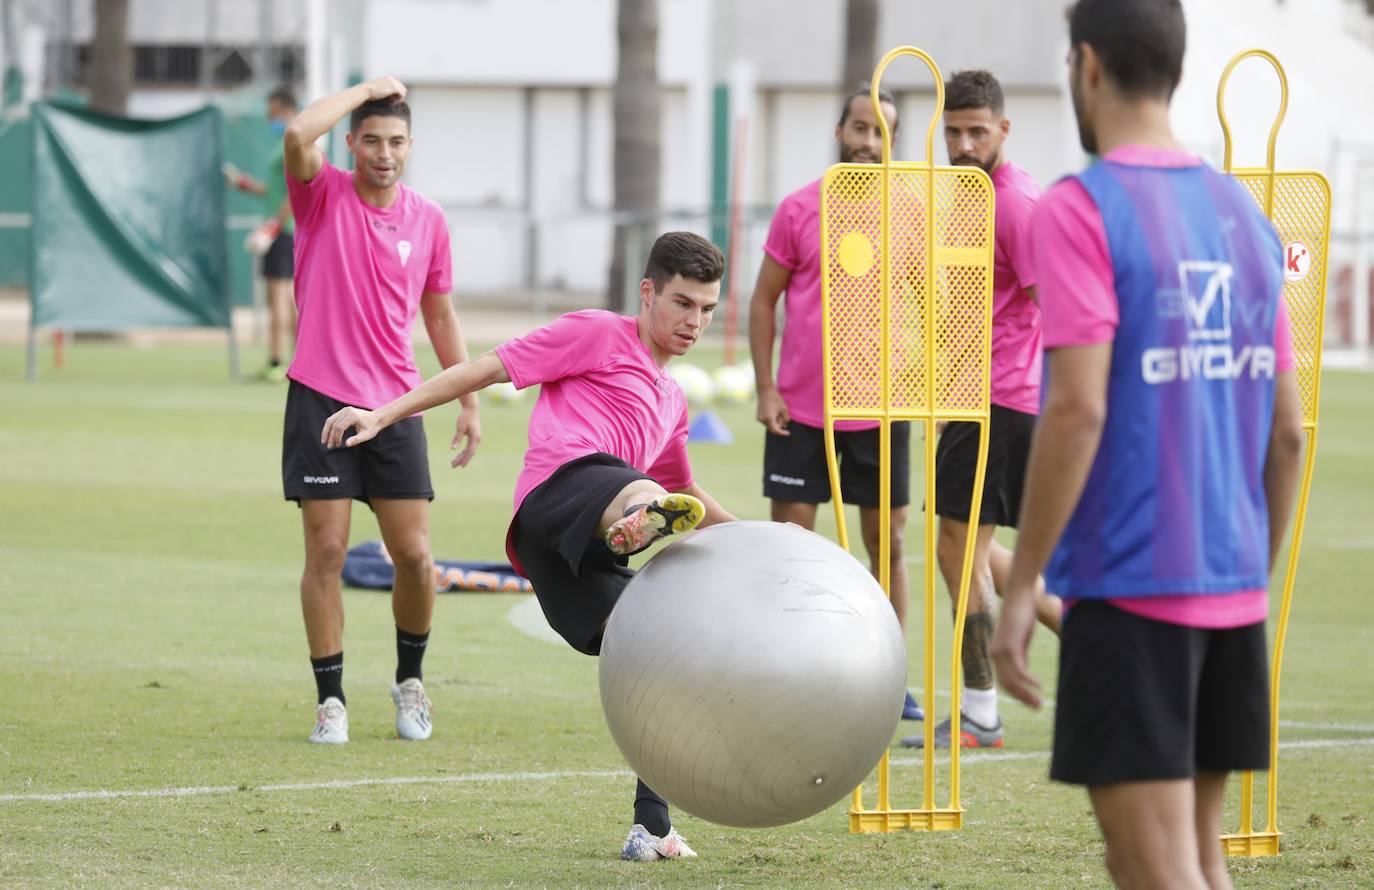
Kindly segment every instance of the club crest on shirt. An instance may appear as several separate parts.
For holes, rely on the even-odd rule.
[[[406,240],[402,240],[397,243],[397,248],[402,265],[406,265],[411,254],[412,246],[410,242]]]

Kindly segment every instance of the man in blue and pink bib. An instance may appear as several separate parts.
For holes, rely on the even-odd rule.
[[[1179,0],[1080,0],[1070,12],[1070,82],[1083,147],[1100,160],[1049,189],[1036,210],[1032,234],[1047,370],[1040,423],[1032,446],[1019,539],[992,652],[1001,684],[1016,698],[1038,707],[1038,684],[1026,668],[1038,573],[1065,601],[1051,777],[1087,788],[1105,839],[1107,868],[1119,886],[1230,887],[1218,839],[1227,773],[1268,766],[1269,722],[1265,628],[1268,576],[1290,516],[1301,456],[1301,410],[1283,301],[1280,240],[1242,187],[1180,148],[1168,124],[1169,100],[1181,76],[1186,28]]]

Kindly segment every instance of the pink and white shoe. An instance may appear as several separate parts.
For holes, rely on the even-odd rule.
[[[660,537],[689,531],[704,519],[704,506],[700,500],[690,495],[679,493],[662,495],[648,503],[631,508],[623,517],[608,528],[604,538],[607,546],[615,555],[628,556],[644,550]]]
[[[660,859],[683,858],[694,858],[698,855],[688,846],[683,838],[672,827],[666,836],[661,838],[649,833],[641,824],[635,824],[628,835],[621,852],[621,859],[629,861],[655,861]]]
[[[430,738],[432,731],[432,706],[426,695],[421,681],[417,678],[409,678],[399,684],[392,685],[390,691],[396,710],[395,728],[398,738],[417,741]]]
[[[330,744],[345,744],[348,740],[348,720],[345,705],[336,697],[329,697],[317,706],[316,723],[308,741],[313,743]]]

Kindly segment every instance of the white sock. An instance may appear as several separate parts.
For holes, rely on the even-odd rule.
[[[995,687],[986,690],[974,689],[964,686],[962,690],[961,713],[983,727],[992,728],[998,724],[997,693]]]

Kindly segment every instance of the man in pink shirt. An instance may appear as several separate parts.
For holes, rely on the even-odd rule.
[[[514,516],[507,533],[507,552],[518,569],[529,578],[551,627],[581,653],[598,655],[606,620],[633,573],[626,560],[663,536],[734,519],[693,479],[687,452],[688,414],[684,394],[665,369],[671,358],[686,353],[703,333],[718,302],[724,259],[712,243],[690,232],[670,232],[659,237],[652,248],[640,286],[641,306],[637,316],[625,317],[599,310],[578,311],[444,372],[375,411],[346,407],[329,418],[319,436],[327,446],[361,447],[416,412],[471,395],[485,386],[508,381],[519,387],[542,386],[530,420],[529,445],[515,491]],[[637,788],[633,826],[620,853],[623,859],[641,861],[696,856],[671,826],[666,802],[640,781]]]
[[[282,469],[285,497],[300,504],[305,534],[305,566],[301,583],[301,599],[318,700],[311,742],[339,744],[348,741],[348,722],[342,682],[344,616],[340,577],[349,538],[352,498],[370,505],[395,568],[392,606],[397,638],[397,665],[391,692],[396,708],[395,732],[403,739],[424,740],[432,733],[430,705],[423,688],[421,665],[429,634],[436,589],[428,530],[428,501],[433,499],[422,420],[412,415],[362,450],[328,451],[318,437],[325,418],[347,404],[377,407],[420,383],[410,333],[419,311],[441,364],[448,368],[469,358],[449,294],[453,283],[449,237],[442,209],[399,183],[411,147],[410,116],[402,83],[385,76],[316,101],[290,122],[283,137],[287,190],[295,220],[295,294],[299,318],[297,350],[287,375],[290,381],[285,414]],[[347,143],[355,161],[352,174],[331,166],[314,143],[346,116],[351,117]],[[476,399],[468,396],[458,419],[452,445],[467,441],[452,465],[466,466],[480,438]]]
[[[1039,685],[1026,666],[1040,572],[1065,602],[1050,776],[1086,788],[1106,843],[1107,870],[1121,887],[1230,888],[1219,838],[1227,773],[1267,767],[1270,723],[1265,626],[1268,574],[1285,536],[1301,461],[1301,406],[1283,303],[1283,253],[1277,235],[1241,185],[1180,148],[1169,126],[1169,100],[1181,77],[1186,31],[1180,0],[1080,0],[1070,11],[1070,83],[1083,149],[1099,158],[1090,168],[1058,182],[1037,206],[1032,231],[1048,368],[1044,407],[1028,466],[1023,521],[992,651],[999,679],[1013,697],[1038,708]]]
[[[766,427],[762,493],[771,500],[771,519],[814,530],[819,503],[828,502],[832,495],[825,454],[819,204],[819,178],[784,197],[773,216],[750,308],[750,343],[758,396],[757,418]],[[837,421],[835,442],[840,462],[841,495],[845,502],[859,506],[861,533],[875,576],[879,573],[879,424],[871,421]],[[907,601],[907,570],[902,547],[909,497],[909,423],[892,424],[890,582],[891,602],[904,627]],[[841,163],[881,163],[882,136],[867,87],[846,97],[834,134]],[[773,364],[777,302],[784,299],[784,326],[775,383]],[[879,100],[894,137],[899,120],[893,97],[882,92]],[[902,713],[905,719],[922,719],[922,711],[909,693]]]
[[[994,629],[994,595],[1003,589],[1011,554],[992,538],[997,526],[1017,528],[1025,468],[1038,407],[1041,366],[1041,333],[1028,224],[1041,191],[1031,175],[1005,157],[1004,142],[1011,129],[1000,84],[989,71],[973,70],[954,73],[945,85],[944,134],[951,165],[978,166],[991,177],[996,196],[989,442],[962,647],[961,747],[1002,747],[1004,736],[988,648]],[[979,425],[953,421],[941,433],[936,456],[936,511],[940,518],[937,545],[939,567],[952,598],[958,590],[968,535],[979,444]],[[1060,606],[1054,597],[1041,595],[1040,619],[1057,631]],[[951,721],[946,719],[935,727],[936,747],[951,745]],[[921,747],[925,737],[916,735],[902,739],[904,746]]]

